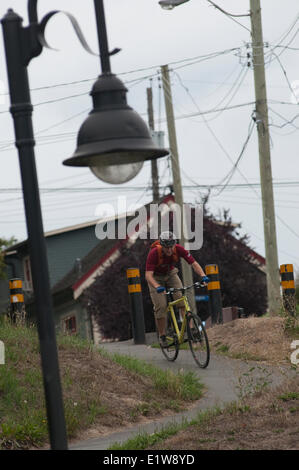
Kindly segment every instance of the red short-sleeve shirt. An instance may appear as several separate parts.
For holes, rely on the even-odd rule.
[[[154,247],[149,253],[147,257],[146,264],[146,271],[152,271],[158,274],[165,274],[175,267],[174,265],[175,263],[173,259],[173,255],[167,256],[162,252],[162,264],[158,265],[159,258],[158,253],[158,248]],[[176,244],[176,251],[179,258],[184,258],[188,264],[192,265],[195,260],[192,256],[182,245]]]

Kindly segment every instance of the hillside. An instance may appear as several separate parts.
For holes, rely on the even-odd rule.
[[[268,317],[252,317],[240,319],[221,325],[216,325],[208,329],[209,340],[212,347],[212,351],[216,353],[224,353],[233,358],[248,359],[271,362],[275,364],[290,363],[290,356],[292,352],[291,343],[295,338],[299,339],[299,333],[298,326],[292,329],[287,322],[287,318],[282,316]]]
[[[116,357],[112,359],[102,352],[96,350],[89,344],[75,337],[59,336],[58,341],[58,350],[68,439],[102,434],[148,419],[152,419],[187,408],[202,395],[202,386],[193,374],[175,374],[169,371],[165,372],[136,360],[128,358],[119,363],[121,358]],[[5,345],[5,364],[0,364],[0,449],[23,449],[43,447],[49,448],[46,411],[45,407],[37,332],[34,328],[17,327],[0,321],[0,337]]]
[[[114,432],[134,424],[156,419],[188,408],[202,396],[202,387],[193,373],[179,374],[157,369],[136,359],[118,355],[108,356],[103,350],[97,351],[89,344],[75,337],[58,336],[58,347],[68,439],[82,440]],[[0,321],[0,338],[5,344],[5,364],[0,366],[0,449],[20,449],[49,448],[48,435],[40,362],[38,337],[35,328],[16,327]],[[203,421],[209,425],[208,433],[215,432],[209,437],[212,441],[205,441],[205,428],[200,427],[183,432],[192,448],[197,448],[196,439],[202,440],[203,448],[209,448],[207,442],[213,442],[210,448],[229,448],[231,442],[240,431],[247,420],[254,444],[255,426],[261,426],[269,431],[268,446],[274,445],[275,432],[279,433],[283,426],[289,432],[279,437],[283,449],[293,445],[293,436],[296,432],[295,423],[298,416],[298,373],[295,381],[286,383],[280,391],[263,394],[257,402],[243,402],[241,407],[235,406],[216,416],[216,421]],[[290,328],[284,317],[250,317],[207,329],[213,354],[223,354],[235,358],[269,362],[290,367],[291,343],[295,338],[299,339],[298,328]],[[182,435],[178,435],[178,440],[174,437],[171,443],[162,443],[160,448],[180,448]],[[246,428],[237,444],[246,444]],[[230,429],[224,444],[220,439],[225,429]]]

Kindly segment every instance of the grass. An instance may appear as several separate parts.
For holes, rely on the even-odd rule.
[[[43,381],[40,360],[38,335],[36,329],[20,326],[14,326],[0,318],[0,339],[5,343],[5,364],[0,364],[0,449],[24,449],[34,447],[40,447],[48,441],[48,426],[45,403]],[[93,355],[108,356],[95,350],[94,345],[75,336],[57,336],[57,344],[62,354],[63,362],[60,366],[66,425],[68,438],[75,437],[81,429],[89,429],[102,415],[107,415],[106,420],[110,421],[109,415],[110,411],[102,403],[101,393],[95,393],[99,385],[93,381],[93,369],[88,369],[89,358]],[[161,370],[144,362],[132,358],[114,354],[110,359],[125,368],[139,375],[149,377],[154,385],[154,390],[161,391],[169,396],[169,407],[174,410],[178,410],[183,400],[196,400],[202,396],[202,386],[192,373],[177,374]],[[159,403],[150,396],[147,403],[138,404],[132,411],[132,420],[141,415],[146,416],[154,407],[159,413]],[[77,358],[77,369],[73,367],[73,358]],[[78,358],[84,362],[80,363]],[[86,371],[81,370],[85,367]]]
[[[2,322],[0,326],[0,338],[5,342],[5,364],[0,366],[0,414],[1,418],[0,425],[0,448],[8,446],[11,441],[15,441],[17,447],[23,446],[25,442],[34,442],[38,444],[44,441],[47,436],[47,421],[44,409],[44,398],[41,392],[42,386],[42,380],[40,367],[32,367],[31,361],[33,356],[37,356],[39,349],[37,341],[36,332],[34,329],[14,328],[8,324]]]
[[[126,369],[132,372],[151,378],[156,389],[164,392],[168,395],[170,400],[172,399],[195,400],[201,398],[203,391],[203,386],[193,372],[175,373],[169,370],[162,370],[146,362],[130,356],[115,354],[108,354],[107,352],[101,351],[101,353],[107,355],[112,360]]]
[[[127,440],[124,444],[118,443],[113,444],[108,450],[143,450],[160,442],[162,442],[166,439],[178,433],[182,429],[184,429],[184,425],[176,424],[171,424],[157,432],[152,434],[142,433],[131,439]],[[189,426],[187,422],[185,426]]]
[[[295,400],[299,400],[299,392],[291,392],[283,394],[278,397],[279,399],[284,401]]]
[[[257,361],[255,362],[263,361],[266,359],[265,358],[261,356],[257,356],[249,353],[247,352],[243,352],[235,353],[230,351],[230,346],[225,344],[220,343],[222,342],[218,342],[214,345],[215,351],[217,354],[221,354],[234,359],[240,359],[246,361]]]
[[[109,450],[142,450],[147,449],[166,440],[167,439],[175,435],[180,431],[188,429],[190,426],[197,425],[199,426],[205,423],[210,421],[213,417],[218,415],[222,413],[221,409],[215,406],[214,408],[205,411],[199,412],[197,416],[193,419],[189,421],[185,419],[180,423],[172,423],[161,428],[161,430],[151,434],[145,433],[141,433],[134,437],[122,443],[115,443],[107,449]]]

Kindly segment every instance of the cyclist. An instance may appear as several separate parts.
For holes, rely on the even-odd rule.
[[[154,311],[161,347],[167,348],[166,333],[166,319],[167,299],[163,292],[168,288],[178,288],[182,287],[182,283],[178,275],[178,270],[174,265],[182,258],[188,263],[201,278],[202,282],[207,283],[209,279],[199,264],[185,248],[177,243],[173,233],[168,231],[161,233],[158,241],[153,244],[146,261],[146,270],[145,277],[148,282],[150,294],[154,307]],[[185,313],[184,303],[178,305],[180,311],[181,319]],[[181,292],[174,292],[174,300],[181,296]]]

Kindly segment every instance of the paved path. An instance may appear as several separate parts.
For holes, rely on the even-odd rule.
[[[118,353],[133,356],[164,369],[170,368],[174,371],[193,371],[199,377],[201,382],[206,386],[206,391],[202,399],[198,401],[197,405],[190,410],[144,424],[135,425],[125,429],[120,432],[115,432],[103,437],[95,438],[73,444],[68,447],[72,450],[105,450],[115,442],[123,442],[142,432],[152,433],[160,429],[167,424],[174,422],[180,422],[184,419],[191,419],[196,416],[198,412],[212,407],[216,405],[222,406],[238,399],[238,394],[239,390],[238,386],[240,377],[244,379],[244,374],[254,367],[250,372],[250,380],[254,378],[255,383],[260,383],[260,379],[270,380],[272,385],[279,385],[286,372],[279,368],[261,363],[247,362],[228,358],[220,355],[212,356],[209,364],[206,369],[200,369],[196,364],[189,350],[184,351],[180,351],[177,360],[173,363],[166,360],[159,349],[152,348],[148,345],[135,345],[132,340],[127,341],[110,343],[102,343],[100,346],[110,353]],[[152,339],[151,335],[147,335],[147,341],[150,345]]]

